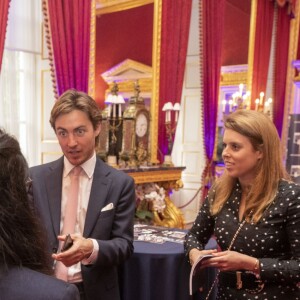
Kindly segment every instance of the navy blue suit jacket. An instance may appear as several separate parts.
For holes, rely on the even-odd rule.
[[[84,287],[88,300],[118,300],[120,297],[118,283],[118,265],[126,260],[133,252],[133,229],[135,205],[135,187],[132,177],[105,164],[101,159],[97,158],[93,179],[83,235],[86,238],[91,238],[96,239],[99,245],[99,254],[96,262],[92,265],[87,266],[81,265]],[[47,232],[49,240],[49,252],[55,251],[58,247],[58,243],[57,236],[60,232],[61,206],[63,163],[63,156],[61,158],[53,162],[30,168],[30,176],[32,180],[32,188],[30,193]],[[113,209],[101,212],[102,208],[110,203],[113,203]]]
[[[79,300],[80,298],[78,290],[76,286],[63,281],[27,268],[21,268],[15,267],[6,272],[1,272],[0,277],[0,299],[7,300]]]

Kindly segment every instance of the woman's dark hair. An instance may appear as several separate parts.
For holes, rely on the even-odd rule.
[[[43,232],[42,227],[37,217],[34,212],[33,206],[29,201],[27,194],[27,186],[30,181],[28,177],[28,165],[20,149],[18,141],[13,137],[8,134],[2,129],[0,129],[0,262],[1,268],[7,269],[13,266],[23,266],[47,274],[52,274],[51,259],[46,249],[46,238]]]

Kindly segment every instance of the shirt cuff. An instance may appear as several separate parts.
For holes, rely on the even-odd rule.
[[[94,263],[98,256],[99,250],[99,246],[98,242],[94,239],[88,239],[91,240],[93,243],[93,250],[91,254],[88,258],[83,259],[81,262],[83,265],[89,265]]]

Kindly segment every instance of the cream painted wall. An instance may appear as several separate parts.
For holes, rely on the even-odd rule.
[[[40,152],[39,163],[46,163],[54,160],[60,157],[62,153],[55,134],[52,128],[49,123],[50,113],[55,101],[54,93],[52,87],[50,67],[49,63],[48,54],[48,50],[46,46],[45,37],[45,33],[44,28],[42,25],[43,31],[42,46],[41,61],[40,59],[39,69],[41,81],[41,85],[39,102],[40,112],[40,131],[39,142]]]
[[[203,137],[202,133],[203,129],[202,102],[200,91],[200,76],[199,53],[199,16],[198,9],[199,1],[193,0],[188,49],[184,82],[181,103],[181,109],[172,156],[173,162],[178,166],[185,166],[186,168],[182,175],[184,187],[180,190],[172,194],[171,198],[177,207],[181,208],[185,221],[188,225],[193,222],[197,214],[200,207],[200,200],[201,192],[197,193],[201,185],[201,175],[205,166],[205,154],[203,144]],[[189,204],[185,206],[188,202]]]

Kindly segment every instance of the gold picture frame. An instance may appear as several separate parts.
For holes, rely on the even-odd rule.
[[[150,129],[150,154],[151,152],[150,162],[156,164],[159,162],[157,158],[158,140],[158,126],[159,104],[159,91],[160,69],[160,56],[161,34],[162,3],[162,0],[93,0],[92,6],[93,10],[91,16],[91,37],[90,41],[91,45],[90,49],[90,60],[89,83],[89,94],[93,97],[95,89],[95,38],[96,34],[95,25],[95,19],[97,15],[115,12],[127,9],[133,9],[133,8],[153,3],[154,7],[153,14],[153,29],[152,52],[152,91],[150,107],[151,120]]]

